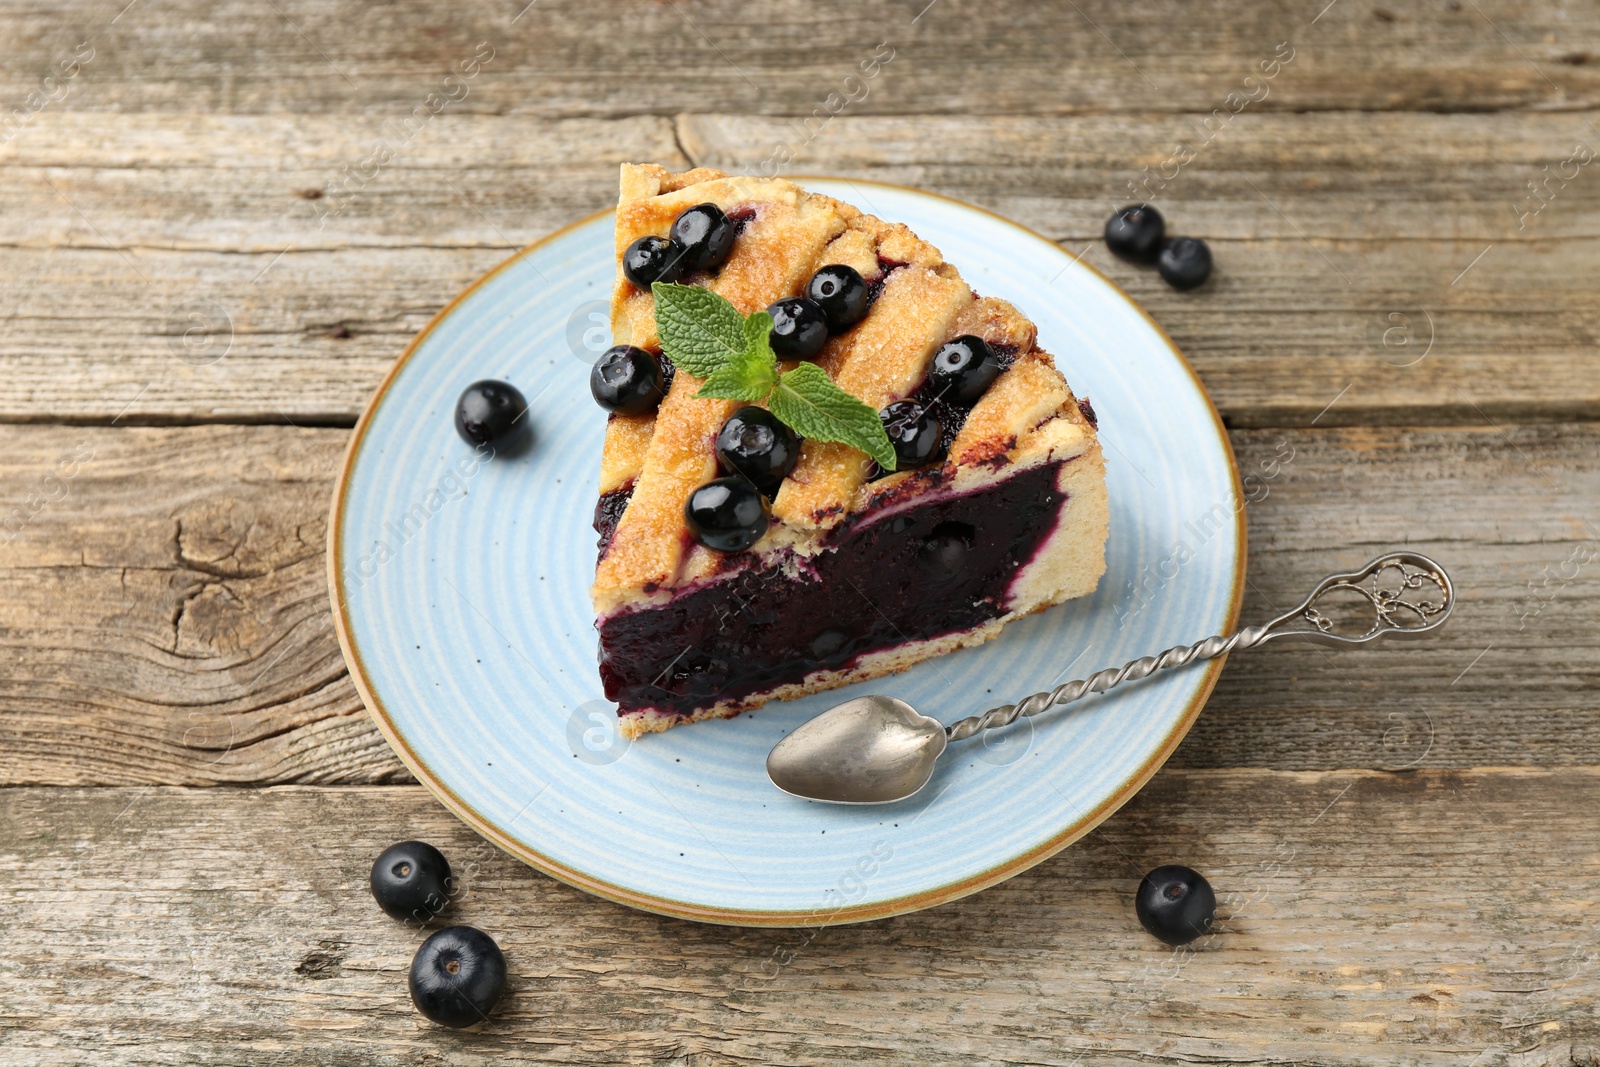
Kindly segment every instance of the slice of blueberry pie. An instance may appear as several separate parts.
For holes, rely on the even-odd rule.
[[[616,224],[618,272],[612,303],[613,347],[594,365],[590,387],[608,419],[595,520],[601,550],[593,588],[603,684],[629,737],[895,672],[936,655],[993,638],[1012,619],[1094,591],[1103,571],[1108,514],[1103,461],[1092,408],[1074,396],[1027,318],[1003,300],[977,296],[936,249],[906,229],[784,180],[729,176],[709,168],[675,174],[655,165],[624,165]]]

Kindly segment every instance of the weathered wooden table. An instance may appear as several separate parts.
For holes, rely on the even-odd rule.
[[[0,12],[0,921],[0,1064],[833,1063],[1590,1063],[1600,1056],[1596,899],[1600,892],[1600,352],[1599,6],[1520,0],[1286,0],[1268,5],[1104,0],[898,3],[506,0],[372,5],[301,0],[12,0]],[[939,909],[862,927],[790,932],[703,927],[613,907],[533,873],[476,838],[413,784],[365,716],[331,631],[324,572],[327,497],[349,429],[392,358],[446,300],[515,247],[611,201],[621,160],[753,170],[776,157],[786,171],[879,177],[972,200],[1050,235],[1128,288],[1188,352],[1228,423],[1241,466],[1265,491],[1250,507],[1247,618],[1263,617],[1325,571],[1407,543],[1447,563],[1463,592],[1456,618],[1436,641],[1337,657],[1309,647],[1275,647],[1232,663],[1197,727],[1151,786],[1078,846],[997,888]],[[441,844],[469,878],[455,917],[492,931],[510,956],[514,990],[484,1033],[450,1033],[420,1021],[404,989],[416,937],[380,915],[364,887],[373,854],[413,834]],[[1109,257],[1097,235],[1111,207],[1154,199],[1179,231],[1209,239],[1220,266],[1212,285],[1187,295]],[[1218,936],[1175,954],[1138,931],[1129,904],[1140,873],[1169,860],[1206,870],[1224,899]]]

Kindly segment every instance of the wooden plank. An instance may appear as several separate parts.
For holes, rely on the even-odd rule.
[[[1594,57],[1600,18],[1591,7],[1508,0],[1477,6],[1394,0],[1383,4],[1284,3],[1235,6],[1218,18],[1177,0],[1131,5],[1095,0],[1062,6],[1003,0],[978,8],[952,0],[898,0],[890,5],[813,0],[744,5],[731,0],[686,0],[660,5],[469,0],[446,7],[410,0],[372,11],[360,6],[189,0],[133,7],[99,0],[72,0],[58,5],[9,4],[0,14],[0,93],[10,109],[37,93],[79,110],[331,113],[411,109],[486,41],[493,51],[458,106],[488,112],[606,115],[716,108],[731,100],[754,112],[808,115],[834,93],[854,95],[861,113],[1048,113],[1212,109],[1288,41],[1297,57],[1262,106],[1292,111],[1332,109],[1571,109],[1596,105],[1600,88]],[[844,81],[884,44],[893,59],[863,86]],[[59,84],[43,80],[90,43],[76,77]]]
[[[539,876],[475,837],[416,786],[358,788],[5,790],[0,836],[0,906],[11,946],[0,974],[0,1057],[27,1064],[390,1064],[520,1061],[595,1064],[1049,1063],[1560,1064],[1587,1062],[1600,1048],[1592,919],[1600,895],[1591,812],[1600,801],[1600,770],[1577,769],[1386,773],[1164,772],[1100,829],[1055,859],[979,895],[927,912],[858,927],[786,931],[709,927],[630,912]],[[422,933],[383,917],[365,888],[370,858],[394,840],[417,836],[442,846],[462,880],[448,918],[486,929],[507,953],[511,992],[480,1033],[451,1032],[422,1022],[408,1003],[404,975]],[[1185,862],[1208,874],[1220,898],[1218,929],[1191,949],[1172,952],[1139,930],[1130,901],[1141,873],[1164,862]]]
[[[1167,203],[1173,225],[1209,239],[1360,241],[1539,241],[1592,236],[1600,215],[1600,191],[1580,146],[1600,139],[1587,114],[1241,114],[1208,126],[1205,114],[1174,115],[838,117],[812,137],[788,119],[720,113],[602,120],[443,114],[412,135],[385,116],[192,115],[183,117],[60,112],[43,116],[27,135],[0,146],[0,165],[10,177],[0,202],[3,243],[28,248],[92,246],[96,226],[129,250],[202,250],[277,254],[287,243],[302,249],[503,245],[497,226],[525,228],[533,235],[614,201],[617,164],[630,160],[719,167],[737,173],[830,173],[918,186],[979,203],[1071,245],[1098,238],[1108,211],[1135,198]],[[773,158],[777,146],[791,148],[792,159]]]
[[[1191,360],[1230,426],[1468,424],[1592,419],[1600,409],[1600,366],[1586,337],[1600,325],[1587,280],[1600,272],[1600,240],[1498,245],[1453,289],[1439,267],[1468,266],[1486,247],[1472,242],[1400,242],[1349,258],[1360,265],[1352,287],[1337,281],[1316,248],[1292,240],[1268,242],[1211,241],[1221,266],[1209,292],[1176,294],[1151,273],[1120,264],[1093,245],[1085,256],[1145,306]],[[396,356],[444,303],[512,252],[510,246],[461,249],[353,250],[251,254],[130,252],[146,282],[116,250],[0,250],[0,294],[11,312],[0,338],[0,421],[263,422],[351,426]]]
[[[0,782],[8,784],[171,784],[395,781],[405,776],[361,711],[328,623],[323,556],[327,500],[346,431],[287,427],[98,428],[0,426],[0,497],[14,535],[0,545],[0,631],[8,666],[0,675]],[[1591,714],[1600,680],[1592,648],[1600,614],[1595,578],[1600,557],[1600,425],[1493,428],[1236,431],[1232,437],[1248,482],[1251,549],[1246,619],[1262,619],[1295,602],[1317,577],[1403,543],[1433,554],[1451,569],[1463,592],[1457,616],[1438,639],[1337,654],[1305,646],[1274,646],[1237,657],[1175,762],[1187,766],[1304,769],[1512,764],[1600,764],[1600,722]],[[1155,572],[1121,595],[1130,612],[1159,602],[1161,575]]]
[[[1569,747],[1600,693],[1600,662],[1593,653],[1600,600],[1600,427],[1582,426],[1450,430],[1354,428],[1325,433],[1234,432],[1234,445],[1243,476],[1256,479],[1249,508],[1250,566],[1243,614],[1247,620],[1268,618],[1295,605],[1324,572],[1353,567],[1394,546],[1412,547],[1437,559],[1456,581],[1461,599],[1446,631],[1426,643],[1378,645],[1346,654],[1308,647],[1272,646],[1232,659],[1207,709],[1176,757],[1181,765],[1302,768],[1594,764],[1587,739]]]
[[[392,129],[383,118],[220,116],[186,119],[181,132],[164,115],[55,114],[0,151],[0,283],[0,419],[352,423],[391,360],[437,308],[516,247],[611,201],[618,161],[652,158],[757,171],[774,140],[793,134],[783,121],[706,116],[556,122],[519,116],[442,115],[365,185],[347,176]],[[1220,266],[1213,284],[1187,295],[1108,255],[1097,237],[1109,204],[1192,128],[1187,117],[836,119],[792,166],[905,183],[970,199],[1047,233],[1130,290],[1187,351],[1234,426],[1592,418],[1600,408],[1600,366],[1592,352],[1600,314],[1587,280],[1600,271],[1600,186],[1584,168],[1533,216],[1525,188],[1585,138],[1600,143],[1582,115],[1241,115],[1157,196],[1177,228],[1211,240]],[[195,347],[193,312],[213,330]]]
[[[1288,115],[1247,109],[1236,115],[930,116],[839,117],[806,142],[788,120],[745,114],[687,114],[678,118],[679,142],[697,164],[760,174],[778,145],[791,149],[785,173],[835,173],[921,187],[980,204],[1074,247],[1100,238],[1107,214],[1130,201],[1148,200],[1163,206],[1177,231],[1217,240],[1257,241],[1315,239],[1341,268],[1351,272],[1360,262],[1339,258],[1343,242],[1458,241],[1539,241],[1592,236],[1600,219],[1600,182],[1590,182],[1587,159],[1600,156],[1600,137],[1589,114],[1441,114],[1344,112]],[[1527,184],[1549,180],[1535,200]],[[1346,255],[1363,256],[1372,250],[1356,247]]]
[[[1120,284],[1159,320],[1194,363],[1230,424],[1238,426],[1592,418],[1600,409],[1600,366],[1591,356],[1598,305],[1567,267],[1600,254],[1590,239],[1600,221],[1600,183],[1583,183],[1600,140],[1587,116],[1379,115],[1282,115],[1244,113],[1212,133],[1194,117],[1028,117],[840,120],[795,153],[791,168],[910,184],[972,201],[1046,233]],[[1162,205],[1173,231],[1207,238],[1218,262],[1216,278],[1197,294],[1174,293],[1152,272],[1110,257],[1099,238],[1106,215],[1117,205],[1146,198]],[[783,122],[754,116],[696,115],[680,119],[680,142],[697,162],[737,171],[757,169],[790,134]],[[858,197],[870,210],[871,186],[861,186]]]
[[[692,165],[677,145],[673,119],[643,116],[601,120],[443,113],[413,131],[387,115],[184,115],[180,121],[165,113],[126,115],[63,112],[42,116],[35,127],[0,148],[0,166],[10,179],[0,197],[3,243],[25,248],[119,247],[136,257],[164,250],[276,255],[285,248],[325,252],[356,248],[513,248],[614,202],[620,163],[650,158],[680,170]]]
[[[0,681],[7,766],[16,773],[40,760],[54,768],[38,779],[76,781],[387,780],[403,773],[367,717],[350,683],[330,625],[324,570],[327,499],[347,432],[292,429],[114,430],[57,427],[12,429],[5,480],[9,542],[0,548],[8,667]]]
[[[351,424],[395,356],[448,299],[517,248],[613,201],[620,162],[655,157],[683,167],[669,120],[559,121],[452,117],[402,143],[389,121],[306,117],[189,117],[176,129],[168,116],[54,116],[0,151],[0,166],[18,178],[0,193],[0,300],[7,321],[0,348],[0,418],[151,421],[222,420]],[[382,139],[396,156],[379,168],[374,146]]]

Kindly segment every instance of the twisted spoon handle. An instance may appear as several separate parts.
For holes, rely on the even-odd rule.
[[[1247,649],[1274,638],[1292,636],[1335,647],[1365,644],[1385,637],[1420,638],[1441,627],[1451,613],[1455,599],[1454,587],[1444,569],[1423,554],[1401,550],[1379,556],[1357,572],[1327,575],[1301,604],[1260,626],[1246,627],[1227,637],[1213,636],[1189,646],[1177,646],[1092,675],[952,724],[945,730],[947,741],[958,741],[988,729],[1008,726],[1021,716],[1032,716],[1057,705],[1069,703],[1093,692],[1101,692],[1128,681],[1146,678],[1158,671]],[[1325,613],[1322,601],[1339,596],[1365,610],[1339,611],[1330,602]]]
[[[1198,660],[1207,660],[1235,651],[1249,648],[1266,639],[1271,628],[1270,624],[1244,628],[1227,637],[1212,636],[1190,646],[1175,646],[1156,655],[1139,658],[1116,668],[1104,669],[1086,678],[1067,682],[1049,691],[1034,694],[1013,705],[1006,705],[958,721],[945,728],[948,741],[958,741],[985,730],[1009,725],[1019,717],[1035,715],[1057,705],[1073,702],[1090,693],[1105,691],[1126,681],[1144,679],[1159,670],[1185,666]]]

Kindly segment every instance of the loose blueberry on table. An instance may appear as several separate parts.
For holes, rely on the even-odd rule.
[[[516,437],[526,426],[527,403],[520,391],[508,383],[494,380],[480,380],[469,385],[460,395],[455,411],[455,426],[460,436],[470,444],[477,446],[503,445]]]
[[[504,990],[507,974],[504,956],[492,938],[473,927],[459,925],[442,929],[428,938],[417,951],[410,968],[409,987],[413,1003],[425,1017],[444,1026],[462,1028],[485,1020]]]
[[[805,295],[819,306],[823,312],[830,332],[839,332],[859,322],[866,314],[869,302],[869,289],[859,273],[848,265],[837,264],[821,267],[808,282]]]
[[[1104,238],[1110,251],[1121,258],[1136,262],[1153,262],[1161,251],[1165,232],[1163,218],[1158,210],[1147,204],[1136,204],[1124,207],[1111,216],[1104,227]]]
[[[1174,946],[1188,944],[1207,932],[1214,921],[1216,902],[1214,891],[1207,880],[1195,870],[1179,865],[1166,865],[1153,870],[1144,877],[1136,893],[1135,906],[1139,921],[1148,932],[1163,942]]]
[[[799,458],[799,437],[767,410],[759,407],[747,406],[740,409],[725,422],[716,439],[716,453],[724,473],[742,475],[768,496],[774,495],[784,478],[792,472]]]
[[[932,459],[940,444],[942,424],[929,411],[915,401],[903,400],[891,404],[880,411],[880,418],[896,454],[898,471],[923,466]]]
[[[609,412],[625,415],[638,415],[655,409],[663,398],[665,390],[665,376],[660,360],[652,353],[634,346],[617,345],[604,352],[591,370],[590,379],[591,393],[597,404]]]
[[[802,297],[780,299],[767,309],[773,320],[770,336],[771,347],[780,358],[797,360],[810,358],[819,353],[828,338],[828,323],[822,307],[814,300]]]
[[[721,209],[710,203],[703,203],[687,209],[678,216],[671,227],[670,239],[682,248],[686,267],[693,270],[715,270],[725,262],[732,250],[736,231],[733,223]]]
[[[373,896],[384,912],[396,919],[415,919],[420,922],[427,922],[447,906],[451,871],[447,860],[437,848],[422,841],[410,840],[392,845],[378,856],[371,869],[369,883]]]
[[[976,335],[963,335],[945,343],[934,356],[931,373],[936,395],[947,400],[972,405],[985,393],[1001,372],[999,359],[986,341]]]
[[[770,506],[766,498],[748,479],[738,475],[714,480],[703,485],[690,494],[685,506],[685,518],[690,531],[703,546],[724,552],[737,552],[750,548],[766,531],[770,521]]]
[[[671,240],[657,236],[646,236],[635,241],[627,248],[622,258],[622,271],[631,283],[646,290],[656,281],[667,282],[676,281],[684,271],[686,252],[683,246]]]
[[[1193,289],[1203,284],[1210,276],[1213,264],[1211,253],[1206,243],[1196,238],[1180,237],[1167,242],[1161,250],[1157,264],[1158,272],[1171,286],[1181,291]]]

